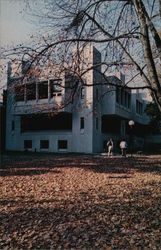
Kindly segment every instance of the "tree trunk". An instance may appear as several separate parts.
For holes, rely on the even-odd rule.
[[[141,35],[140,37],[142,45],[144,57],[147,67],[147,69],[148,73],[152,88],[154,88],[156,92],[154,93],[154,97],[160,111],[161,113],[161,88],[158,76],[152,54],[149,37],[148,28],[146,21],[146,17],[144,12],[144,8],[141,6],[144,6],[142,0],[133,0],[133,1],[138,18],[140,26]]]

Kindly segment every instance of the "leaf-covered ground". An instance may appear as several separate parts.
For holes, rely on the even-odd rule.
[[[13,155],[4,158],[4,168],[0,170],[0,249],[160,249],[161,243],[161,157],[142,157],[128,158],[124,159],[119,157],[109,158],[104,155],[38,155]]]

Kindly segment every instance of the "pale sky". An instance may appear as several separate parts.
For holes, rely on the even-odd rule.
[[[24,12],[23,10],[25,6],[24,4],[24,0],[0,0],[0,46],[4,46],[12,44],[16,45],[29,39],[29,36],[33,34],[36,28],[35,26],[28,22]]]
[[[26,14],[24,11],[25,4],[24,0],[0,0],[0,47],[14,46],[17,45],[26,41],[26,42],[30,40],[30,36],[36,33],[37,28],[35,25],[28,21]],[[5,73],[0,75],[0,100],[2,99],[1,95],[2,91],[2,87],[6,84],[6,75]],[[1,60],[0,63],[4,65],[4,60]]]

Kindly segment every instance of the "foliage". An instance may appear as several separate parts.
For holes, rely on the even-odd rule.
[[[161,133],[161,113],[158,108],[156,104],[155,103],[151,103],[147,105],[145,111],[145,112],[150,118],[150,127],[154,133]]]
[[[26,0],[27,5],[27,10],[36,22],[39,23],[39,28],[42,28],[45,35],[41,35],[34,39],[32,46],[19,45],[14,50],[14,56],[18,55],[23,60],[30,59],[30,69],[32,65],[41,65],[59,63],[64,71],[68,69],[81,80],[86,72],[93,69],[98,70],[101,66],[105,77],[108,73],[121,70],[125,72],[128,77],[125,87],[136,88],[146,88],[150,90],[159,110],[161,110],[161,85],[160,72],[161,50],[160,25],[161,17],[161,0],[148,1],[144,0],[89,0],[73,0],[69,1],[65,0],[61,1],[57,0],[42,0],[40,5],[36,5],[29,0]],[[93,65],[87,63],[85,68],[82,67],[82,60],[83,48],[92,44],[102,51],[102,62],[97,62]],[[9,56],[13,55],[13,51],[5,51],[4,55]],[[73,93],[76,90],[80,87],[77,80]],[[85,63],[89,57],[86,54],[83,60]],[[137,81],[142,82],[136,86]]]
[[[160,220],[161,208],[160,203],[161,181],[161,159],[156,157],[140,157],[133,159],[108,158],[104,156],[78,155],[63,156],[57,155],[38,155],[38,157],[18,155],[13,156],[11,154],[9,158],[5,157],[5,169],[0,171],[0,194],[0,211],[1,215],[0,230],[0,249],[107,249],[160,249]]]

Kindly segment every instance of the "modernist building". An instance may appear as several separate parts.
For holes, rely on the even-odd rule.
[[[128,137],[129,133],[129,128],[128,121],[132,119],[135,121],[135,134],[138,145],[142,145],[144,140],[143,135],[144,127],[147,123],[147,118],[144,113],[145,102],[139,93],[126,88],[121,88],[125,83],[125,76],[120,73],[116,75],[103,77],[101,71],[101,65],[96,68],[91,66],[101,64],[101,54],[96,48],[92,47],[85,48],[84,59],[84,68],[90,65],[90,69],[84,74],[83,79],[86,84],[78,86],[77,90],[74,96],[71,92],[74,86],[73,82],[75,78],[65,71],[59,72],[59,66],[50,66],[46,68],[39,68],[39,76],[33,77],[28,81],[23,78],[25,65],[22,63],[19,71],[15,70],[17,64],[10,64],[8,71],[8,92],[7,103],[6,136],[6,149],[9,150],[26,151],[24,150],[39,152],[43,151],[48,152],[80,152],[88,153],[103,152],[105,149],[105,142],[111,137],[113,138],[116,146],[121,137]],[[112,87],[110,83],[117,85]]]
[[[0,102],[0,152],[4,152],[5,150],[5,142],[6,126],[6,93],[4,90],[3,95],[3,102]]]

